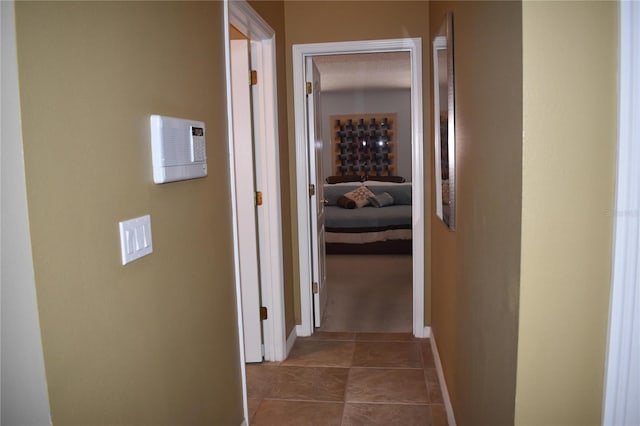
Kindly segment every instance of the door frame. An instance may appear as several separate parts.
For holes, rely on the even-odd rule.
[[[239,266],[242,261],[238,255],[238,239],[237,202],[235,194],[235,166],[232,121],[230,74],[229,25],[233,25],[250,39],[252,67],[258,72],[259,81],[254,90],[253,107],[255,112],[253,121],[256,150],[260,153],[256,171],[257,190],[263,193],[263,206],[257,210],[260,269],[262,306],[268,307],[269,317],[262,322],[263,330],[264,356],[266,361],[282,361],[286,356],[286,341],[284,299],[282,233],[279,164],[279,144],[276,69],[276,56],[275,32],[245,0],[224,0],[224,20],[226,87],[228,123],[228,151],[230,166],[229,174],[231,195],[235,270],[234,268],[242,361],[244,365],[241,294],[240,287]]]
[[[298,223],[298,246],[300,285],[301,324],[296,327],[297,336],[308,336],[313,334],[313,296],[311,288],[312,276],[312,258],[310,232],[309,183],[309,167],[310,143],[306,134],[307,124],[305,109],[306,84],[305,79],[305,59],[310,56],[350,54],[358,53],[409,52],[411,60],[411,107],[412,173],[413,269],[413,334],[417,337],[429,337],[430,329],[425,327],[424,318],[424,238],[426,212],[424,205],[423,108],[422,69],[422,42],[420,38],[403,38],[399,39],[375,40],[303,44],[293,45],[294,128],[295,132],[297,217]]]
[[[2,192],[0,200],[2,217],[1,248],[3,252],[0,284],[2,320],[0,343],[2,347],[2,388],[1,403],[3,424],[51,424],[51,410],[43,352],[41,326],[37,301],[25,173],[24,146],[21,117],[16,34],[15,1],[0,1],[0,35],[2,42],[0,57],[2,68],[0,79],[2,94],[0,101],[1,142],[0,149],[2,153],[0,164],[2,180]]]

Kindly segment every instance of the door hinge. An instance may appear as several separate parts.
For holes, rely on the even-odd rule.
[[[311,197],[315,195],[315,184],[310,184],[309,187],[309,197]]]
[[[268,319],[268,311],[267,307],[262,306],[261,308],[260,306],[260,320],[262,321]]]
[[[319,291],[318,287],[318,283],[317,282],[313,282],[312,284],[312,288],[313,294],[318,294]]]
[[[312,94],[312,89],[313,87],[311,82],[306,82],[306,94],[308,95]]]
[[[262,192],[260,191],[256,191],[256,204],[257,206],[261,206],[263,203],[263,199]]]
[[[258,79],[258,75],[256,70],[251,70],[250,77],[250,85],[257,85]]]

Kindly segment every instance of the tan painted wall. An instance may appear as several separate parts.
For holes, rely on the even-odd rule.
[[[287,107],[287,75],[285,63],[285,32],[284,1],[253,1],[249,2],[254,9],[271,27],[276,33],[276,49],[278,112],[280,173],[282,222],[283,254],[284,287],[285,303],[285,324],[287,336],[291,333],[296,323],[294,308],[294,269],[297,269],[297,259],[294,264],[292,247],[291,206],[290,188],[289,149]]]
[[[520,238],[522,151],[522,85],[521,6],[519,2],[430,2],[430,15],[432,35],[438,30],[447,11],[452,11],[454,16],[454,43],[457,185],[457,229],[452,233],[434,214],[432,234],[432,328],[438,347],[458,425],[513,425],[515,392],[520,256]],[[433,147],[433,135],[429,139]]]
[[[36,284],[50,400],[54,425],[209,424],[238,425],[243,419],[233,267],[226,136],[222,2],[18,2],[16,6],[19,71],[28,198]],[[152,112],[206,121],[210,174],[204,179],[158,185],[152,183],[149,118]],[[124,267],[120,265],[118,221],[151,213],[154,253]]]
[[[425,144],[429,139],[429,127],[430,107],[428,102],[430,90],[428,69],[429,35],[428,2],[424,1],[378,1],[374,2],[358,1],[285,1],[286,64],[288,75],[287,94],[289,150],[291,206],[291,223],[293,247],[292,257],[294,265],[298,264],[297,218],[296,213],[295,146],[292,71],[292,44],[346,41],[421,37],[423,42],[423,62],[424,66],[423,81],[424,114],[425,120]],[[426,273],[425,280],[425,320],[428,325],[431,319],[430,278]],[[299,278],[298,271],[295,271],[294,281],[296,322],[300,323],[300,309]],[[431,195],[430,176],[425,176],[425,210],[429,212]],[[426,242],[424,263],[425,271],[429,271],[431,258],[428,252],[429,246]],[[430,241],[430,217],[425,217],[425,241]],[[355,25],[354,17],[366,15],[362,25]],[[429,151],[425,150],[425,170],[429,162]]]
[[[617,8],[616,2],[525,2],[523,6],[524,156],[522,235],[522,260],[516,415],[517,425],[601,425],[606,335],[610,284],[616,136]]]
[[[241,32],[235,27],[231,24],[229,27],[229,36],[230,40],[246,40],[249,38]]]

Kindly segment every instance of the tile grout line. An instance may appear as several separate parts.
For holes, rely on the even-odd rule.
[[[253,420],[258,412],[265,398],[261,398],[259,401],[259,402],[252,415],[248,416],[250,417],[248,421],[250,425],[253,421]]]
[[[374,369],[397,370],[420,370],[425,371],[424,367],[408,367],[386,366],[352,366],[350,367],[344,366],[328,365],[312,364],[308,364],[304,365],[286,365],[281,367],[288,368],[321,368],[344,369]]]
[[[387,405],[410,406],[439,406],[444,404],[428,402],[414,402],[392,401],[347,401],[331,400],[309,399],[281,398],[271,397],[267,397],[260,400],[260,405],[264,401],[280,401],[301,402],[329,404],[340,404],[347,405],[345,404],[377,405]]]
[[[319,400],[309,399],[283,398],[267,397],[269,398],[265,398],[261,401],[277,401],[298,402],[313,403],[334,404],[343,404],[345,403],[338,400]]]
[[[342,414],[340,424],[341,426],[344,424],[347,404],[347,391],[349,387],[349,383],[351,378],[351,373],[353,365],[356,349],[357,344],[355,340],[356,334],[354,333],[353,347],[350,360],[349,367],[347,374],[347,378],[345,381],[345,387],[344,391],[343,398]]]
[[[384,405],[411,406],[425,406],[440,405],[442,404],[430,403],[413,402],[391,401],[349,401],[344,404],[350,404],[357,405],[355,404],[364,405]]]

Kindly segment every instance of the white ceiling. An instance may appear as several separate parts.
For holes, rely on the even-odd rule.
[[[313,60],[321,73],[321,88],[322,92],[331,91],[360,90],[373,89],[388,89],[411,88],[411,69],[409,52],[391,52],[387,53],[355,54],[341,55],[315,56]]]

